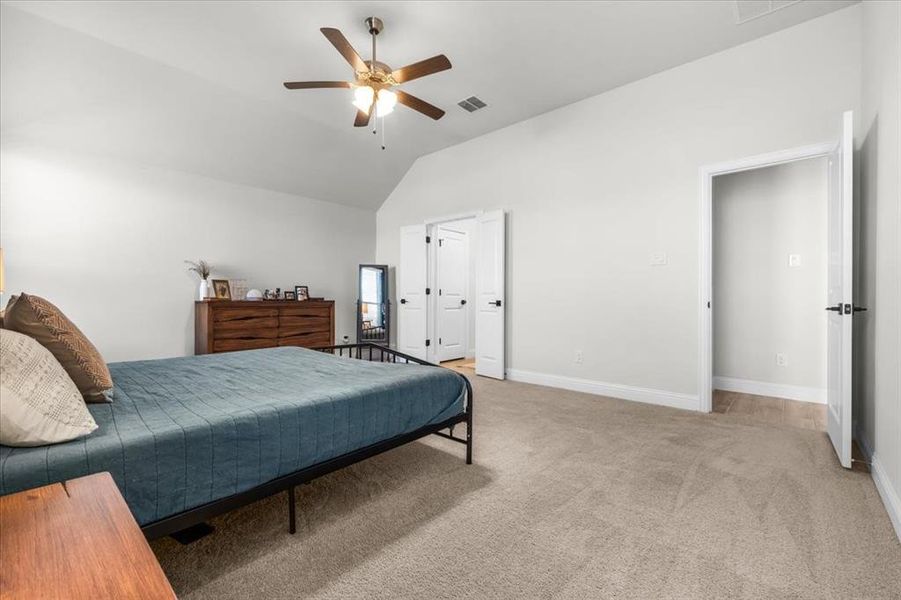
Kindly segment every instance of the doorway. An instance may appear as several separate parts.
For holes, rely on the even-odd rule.
[[[827,260],[828,158],[820,157],[716,176],[713,183],[713,315],[713,412],[740,416],[757,422],[826,431],[827,312],[822,311],[827,293]]]
[[[505,258],[506,232],[504,211],[494,210],[429,220],[421,225],[403,226],[400,233],[400,254],[397,269],[398,304],[397,317],[398,326],[397,343],[399,351],[436,363],[463,360],[475,368],[475,373],[499,379],[505,379]]]
[[[713,294],[713,178],[718,176],[785,164],[801,160],[824,157],[828,160],[827,239],[828,263],[826,281],[826,292],[822,308],[828,311],[826,342],[827,418],[826,429],[841,464],[847,468],[851,468],[852,384],[852,315],[858,308],[853,305],[853,113],[847,110],[837,124],[835,142],[803,147],[702,167],[700,171],[700,232],[699,375],[699,409],[710,413],[713,408],[713,316],[716,309]]]

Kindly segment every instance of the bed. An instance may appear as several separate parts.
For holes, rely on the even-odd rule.
[[[460,374],[370,343],[314,349],[286,347],[158,360],[113,363],[109,366],[115,385],[113,403],[88,405],[99,427],[91,436],[67,443],[33,448],[0,447],[0,495],[102,471],[109,471],[148,538],[170,534],[257,499],[286,490],[289,494],[290,530],[294,531],[294,487],[322,475],[432,433],[466,444],[467,463],[472,461],[472,391],[468,380]],[[465,438],[455,436],[452,429],[459,423],[467,423]]]

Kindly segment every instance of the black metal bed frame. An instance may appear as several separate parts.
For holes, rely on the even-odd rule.
[[[464,412],[436,424],[431,424],[408,433],[393,437],[283,476],[242,492],[198,506],[143,526],[142,531],[147,539],[154,539],[179,532],[202,524],[211,518],[286,490],[288,497],[289,521],[289,533],[294,534],[296,529],[295,487],[312,481],[317,478],[431,434],[466,445],[466,464],[472,464],[473,424],[473,392],[471,384],[464,375],[457,373],[465,381],[466,399]],[[370,342],[313,348],[318,351],[332,354],[337,356],[376,362],[409,363],[444,368],[437,365]],[[466,438],[453,436],[454,427],[460,423],[466,423]]]

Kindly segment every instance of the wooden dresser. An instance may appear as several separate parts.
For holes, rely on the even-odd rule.
[[[318,347],[334,344],[334,301],[329,300],[319,301],[244,301],[209,300],[195,302],[195,354],[203,354],[284,346]]]

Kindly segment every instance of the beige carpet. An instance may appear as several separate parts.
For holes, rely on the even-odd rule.
[[[901,549],[869,475],[840,469],[824,433],[758,423],[732,415],[703,415],[534,386],[476,378],[476,465],[465,466],[462,446],[437,438],[409,445],[299,488],[298,534],[287,534],[287,504],[283,494],[215,520],[218,532],[187,547],[165,538],[152,545],[182,599],[287,598],[898,598],[901,593]]]

